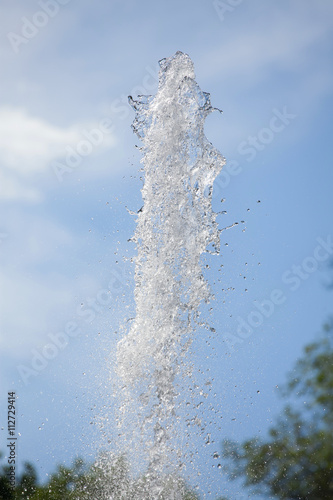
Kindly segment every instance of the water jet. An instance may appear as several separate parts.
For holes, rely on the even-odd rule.
[[[155,96],[128,97],[136,113],[132,127],[142,144],[141,148],[144,177],[142,192],[143,206],[137,214],[136,230],[132,239],[136,245],[134,294],[136,313],[127,332],[117,346],[117,373],[121,390],[118,421],[124,448],[140,457],[146,471],[147,498],[174,498],[171,492],[174,486],[169,486],[170,496],[162,496],[167,481],[180,475],[185,468],[184,449],[190,445],[183,443],[185,422],[191,421],[184,403],[194,397],[183,392],[190,384],[192,369],[188,353],[194,337],[201,326],[201,305],[210,301],[212,296],[209,284],[204,276],[201,259],[204,252],[219,253],[220,233],[212,205],[213,183],[226,161],[204,135],[204,120],[213,110],[209,94],[202,91],[195,80],[194,66],[189,56],[179,51],[174,56],[161,60],[158,91]]]

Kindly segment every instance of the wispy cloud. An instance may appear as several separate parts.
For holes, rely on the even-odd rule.
[[[297,70],[309,62],[309,48],[324,40],[328,34],[332,32],[333,26],[332,16],[327,15],[327,8],[322,10],[318,4],[315,9],[303,9],[299,2],[295,2],[289,9],[275,7],[274,16],[270,15],[270,21],[264,27],[259,16],[257,29],[254,22],[247,23],[245,18],[238,19],[244,27],[242,34],[236,40],[234,36],[227,37],[226,42],[205,54],[204,63],[209,77],[213,77],[222,71],[225,76],[234,80],[235,76],[243,75],[241,82],[246,86],[250,83],[255,83],[271,73],[272,68],[281,69]],[[222,26],[225,31],[232,29],[226,21]],[[240,14],[239,10],[233,14],[236,18]],[[253,19],[253,8],[251,4],[251,9]],[[298,9],[298,13],[294,12]]]
[[[268,118],[273,108],[287,105],[291,112],[303,117],[295,128],[282,138],[285,143],[293,143],[302,136],[310,124],[312,113],[332,88],[333,76],[332,65],[327,64],[330,45],[328,41],[333,31],[333,4],[309,1],[305,10],[303,3],[297,0],[284,5],[260,5],[260,13],[257,5],[250,2],[244,2],[225,18],[220,28],[223,32],[222,41],[205,53],[197,67],[206,80],[217,81],[224,95],[224,101],[214,101],[214,105],[222,107],[226,113],[224,118],[213,116],[208,117],[206,128],[209,132],[208,137],[230,159],[230,152],[236,149],[241,141],[257,133]]]
[[[49,173],[49,166],[52,161],[63,158],[66,154],[66,148],[70,147],[74,148],[85,138],[84,133],[92,128],[95,124],[75,124],[66,128],[54,125],[41,118],[32,116],[23,108],[1,107],[0,112],[0,192],[0,200],[13,200],[18,199],[31,202],[38,202],[41,198],[41,194],[32,182],[36,174]],[[110,132],[104,136],[98,148],[107,148],[114,144],[114,135]]]
[[[0,111],[0,150],[1,160],[7,168],[20,174],[27,175],[45,170],[46,164],[56,157],[60,155],[65,144],[72,143],[79,140],[79,132],[77,126],[65,129],[55,126],[39,118],[30,116],[24,109],[2,108]]]

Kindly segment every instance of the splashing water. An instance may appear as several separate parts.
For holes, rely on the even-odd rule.
[[[122,382],[123,403],[118,421],[131,446],[140,441],[146,460],[152,498],[157,498],[162,490],[163,478],[180,470],[183,464],[181,446],[181,406],[184,398],[179,389],[189,370],[186,355],[199,321],[201,303],[211,300],[211,292],[202,272],[201,257],[205,251],[219,252],[219,230],[211,204],[213,183],[226,161],[203,134],[205,117],[215,109],[211,106],[209,94],[202,92],[195,80],[193,63],[188,55],[178,51],[174,56],[160,61],[159,86],[156,96],[139,96],[138,100],[128,99],[137,113],[132,128],[143,143],[144,185],[142,192],[144,204],[137,217],[137,227],[133,240],[138,248],[135,262],[135,292],[136,314],[128,332],[117,346],[117,372]]]

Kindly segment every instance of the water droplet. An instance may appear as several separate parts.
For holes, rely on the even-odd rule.
[[[208,434],[207,437],[205,444],[208,445],[212,444],[211,443],[211,434]]]

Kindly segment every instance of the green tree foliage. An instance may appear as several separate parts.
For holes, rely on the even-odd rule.
[[[10,483],[8,477],[8,467],[1,465],[0,472],[0,500],[14,500],[14,493],[10,485]],[[2,459],[3,455],[4,454],[0,453],[0,459]]]
[[[27,498],[33,496],[37,490],[37,474],[35,468],[31,464],[26,462],[24,465],[24,470],[19,479],[19,483],[16,489],[16,498]]]
[[[223,445],[223,455],[226,462],[225,469],[231,478],[245,478],[245,486],[252,486],[258,493],[274,495],[280,499],[315,500],[327,500],[333,498],[333,338],[333,320],[324,327],[324,332],[317,341],[306,346],[302,357],[296,364],[294,371],[290,375],[282,395],[291,399],[291,403],[286,405],[281,416],[270,430],[268,440],[253,438],[240,444],[226,439]]]
[[[35,468],[31,464],[25,463],[23,472],[18,479],[16,488],[12,490],[8,478],[8,467],[2,466],[0,470],[0,500],[104,500],[168,500],[172,498],[176,500],[198,500],[198,496],[190,490],[182,479],[172,476],[168,476],[157,486],[157,490],[152,488],[152,483],[148,474],[132,479],[129,473],[129,467],[124,456],[115,456],[107,454],[101,454],[94,464],[88,466],[80,459],[75,460],[71,467],[59,466],[45,485],[38,484]]]

